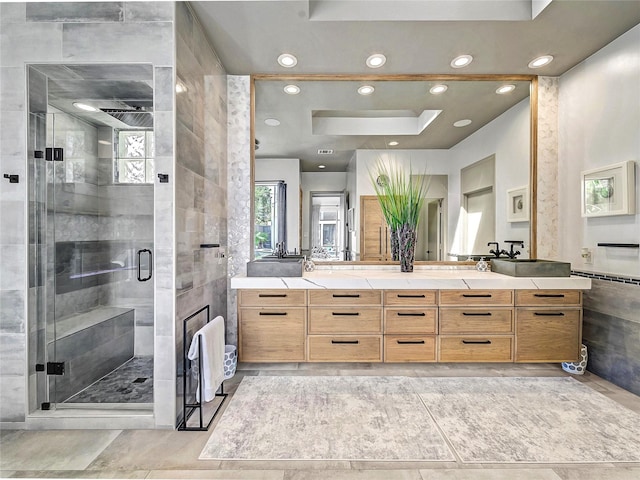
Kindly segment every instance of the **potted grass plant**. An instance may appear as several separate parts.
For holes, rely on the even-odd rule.
[[[412,272],[414,263],[418,224],[428,185],[427,176],[423,175],[413,177],[411,167],[408,174],[400,167],[388,165],[382,162],[378,162],[374,173],[370,173],[371,180],[384,217],[391,231],[391,237],[392,259],[400,262],[401,272]]]

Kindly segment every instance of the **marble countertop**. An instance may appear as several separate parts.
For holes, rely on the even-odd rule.
[[[248,277],[241,275],[231,277],[231,288],[236,289],[578,289],[582,290],[591,288],[591,279],[582,277],[513,277],[491,272],[481,272],[469,269],[460,270],[450,269],[422,269],[409,273],[403,273],[398,270],[354,269],[338,269],[334,270],[316,270],[312,272],[304,272],[303,277]]]

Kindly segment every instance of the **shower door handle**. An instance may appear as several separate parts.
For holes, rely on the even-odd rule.
[[[152,258],[152,254],[151,250],[147,249],[142,249],[137,251],[137,279],[142,282],[150,280],[152,276],[153,265]],[[141,257],[143,253],[148,253],[148,265],[149,267],[148,272],[148,276],[143,278],[141,275]]]

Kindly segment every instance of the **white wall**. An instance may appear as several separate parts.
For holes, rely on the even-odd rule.
[[[255,181],[276,181],[283,180],[287,185],[287,235],[286,246],[288,251],[300,250],[299,236],[300,230],[299,216],[300,212],[300,163],[299,159],[257,159],[255,162]]]
[[[309,249],[309,241],[310,229],[309,225],[310,213],[310,192],[341,192],[346,190],[347,186],[347,172],[302,172],[300,176],[303,195],[302,206],[302,249]]]
[[[508,189],[529,185],[530,135],[530,111],[529,98],[527,98],[457,145],[450,150],[452,167],[449,182],[449,221],[449,238],[455,241],[460,208],[460,169],[495,153],[496,231],[496,241],[501,243],[500,248],[506,248],[501,244],[505,240],[523,240],[526,246],[520,258],[528,258],[530,221],[510,223],[506,220],[507,211],[506,193]],[[452,244],[451,248],[455,250],[457,246]]]
[[[559,259],[571,262],[574,268],[589,271],[638,276],[640,272],[640,251],[636,249],[626,249],[597,247],[597,242],[636,243],[640,242],[640,195],[636,194],[636,215],[589,218],[581,218],[581,202],[580,177],[581,171],[629,160],[636,161],[636,193],[640,193],[640,175],[637,170],[640,157],[640,25],[632,29],[560,77],[559,120],[559,156],[558,195],[560,235]],[[593,249],[593,264],[586,265],[580,255],[581,246]]]

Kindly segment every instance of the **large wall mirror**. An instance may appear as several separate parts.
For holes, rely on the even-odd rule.
[[[253,174],[254,186],[253,218],[254,258],[259,258],[279,248],[320,261],[388,261],[385,221],[380,219],[373,183],[378,164],[396,165],[418,177],[424,175],[429,185],[420,222],[416,261],[458,261],[490,256],[488,242],[500,242],[500,248],[509,248],[503,241],[522,240],[521,258],[535,257],[535,193],[537,106],[537,77],[524,75],[440,76],[431,75],[359,76],[322,75],[300,76],[257,75],[252,77]]]

